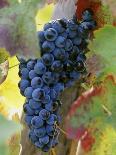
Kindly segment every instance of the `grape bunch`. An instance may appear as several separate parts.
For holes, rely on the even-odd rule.
[[[96,27],[96,23],[93,19],[93,13],[89,10],[85,10],[82,15],[82,22],[77,21],[76,17],[74,15],[73,19],[68,20],[64,18],[52,21],[44,25],[43,31],[38,32],[39,43],[41,51],[41,59],[31,59],[27,61],[20,59],[19,71],[19,75],[21,79],[19,83],[19,86],[21,94],[26,97],[26,101],[23,107],[25,114],[25,121],[30,129],[29,134],[29,138],[34,145],[38,148],[45,152],[49,151],[50,149],[54,147],[58,144],[59,126],[61,119],[59,110],[62,104],[60,100],[60,95],[63,90],[73,85],[76,80],[80,81],[82,77],[86,72],[85,62],[86,58],[85,54],[87,51],[88,39],[89,41],[91,31]]]

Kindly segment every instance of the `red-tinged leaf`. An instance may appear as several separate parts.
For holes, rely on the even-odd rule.
[[[87,1],[83,0],[78,0],[77,5],[77,9],[76,13],[78,18],[81,20],[82,14],[82,13],[85,9],[89,8],[93,11],[95,20],[96,20],[98,27],[98,28],[103,26],[108,23],[112,24],[112,18],[110,13],[108,9],[109,8],[105,8],[104,10],[104,7],[101,2],[100,0],[85,0]]]
[[[0,0],[0,9],[5,7],[9,5],[9,2],[6,0]]]
[[[102,94],[101,93],[102,88],[100,87],[96,87],[94,88],[93,86],[92,88],[83,93],[77,100],[73,103],[69,112],[69,116],[75,115],[73,114],[76,112],[77,108],[79,108],[81,105],[86,104],[90,102],[92,97]]]
[[[81,139],[81,143],[82,147],[85,152],[89,152],[92,148],[93,144],[95,143],[95,139],[91,133],[89,132],[85,132],[85,133]]]
[[[68,134],[67,133],[68,138],[74,139],[81,140],[81,144],[84,151],[91,153],[88,155],[93,155],[93,152],[97,150],[97,148],[101,141],[100,140],[102,136],[103,138],[104,132],[105,130],[108,126],[113,128],[116,129],[116,125],[115,121],[116,115],[115,111],[116,107],[115,101],[116,99],[116,78],[111,75],[110,75],[100,84],[99,88],[97,85],[94,89],[94,87],[82,94],[73,104],[70,109],[69,113],[67,117],[66,123],[66,127]]]

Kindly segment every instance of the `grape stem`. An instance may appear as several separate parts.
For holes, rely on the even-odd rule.
[[[109,116],[113,115],[112,114],[110,110],[109,112],[109,109],[104,105],[102,105],[102,107]]]
[[[67,133],[56,124],[55,124],[58,129],[65,135],[67,136]]]
[[[55,148],[51,149],[51,155],[56,155],[55,149],[53,149]]]

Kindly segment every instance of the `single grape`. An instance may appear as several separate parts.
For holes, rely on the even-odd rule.
[[[32,127],[37,128],[39,128],[43,126],[44,124],[44,123],[43,119],[39,116],[34,116],[31,121]]]
[[[58,84],[54,85],[54,89],[57,93],[61,93],[64,89],[64,84],[62,83],[56,83]]]
[[[46,95],[44,99],[42,101],[43,104],[49,103],[50,101],[50,96],[48,95]]]
[[[43,52],[48,53],[52,52],[55,48],[55,47],[54,43],[49,41],[45,41],[42,45],[42,48]]]
[[[46,144],[49,142],[49,136],[45,135],[47,136],[44,136],[40,138],[39,137],[39,141],[40,143],[45,145]]]
[[[25,122],[26,122],[28,126],[31,126],[31,121],[33,117],[34,116],[27,115],[26,113],[24,120],[25,118]]]
[[[54,136],[55,134],[56,127],[53,125],[47,125],[46,127],[46,131],[49,136]]]
[[[31,70],[29,73],[29,78],[32,79],[33,79],[33,78],[38,76],[34,70]]]
[[[45,73],[46,72],[46,68],[44,64],[41,62],[37,62],[35,66],[34,65],[34,70],[36,74],[41,75]]]
[[[40,143],[39,140],[35,142],[35,146],[40,149],[42,149],[44,146],[44,144]]]
[[[35,110],[40,108],[41,106],[41,102],[36,101],[32,99],[29,100],[29,105],[32,109],[36,109]]]
[[[82,13],[82,17],[83,21],[91,21],[93,18],[93,11],[91,9],[87,9]]]
[[[50,116],[50,112],[45,109],[44,109],[40,111],[39,115],[43,120],[47,120]]]
[[[44,127],[40,127],[42,128],[34,129],[34,131],[35,135],[40,138],[41,137],[45,136],[46,134],[46,128]]]
[[[52,72],[45,72],[47,73],[43,74],[42,78],[44,82],[48,85],[55,83],[54,82],[54,77]]]
[[[45,40],[44,31],[38,31],[38,37],[39,41],[43,43]]]
[[[53,54],[55,59],[58,60],[64,61],[66,59],[65,56],[66,58],[65,50],[60,48],[55,48],[55,51],[54,49]]]
[[[78,25],[73,22],[75,21],[71,20],[68,20],[68,28],[73,31],[76,31],[78,27]]]
[[[22,68],[21,71],[21,78],[26,79],[28,79],[29,74],[29,70],[26,68]]]
[[[34,143],[39,140],[37,136],[35,134],[33,130],[30,130],[29,133],[29,139],[30,139],[32,143]]]
[[[52,24],[52,28],[54,28],[58,33],[62,33],[66,30],[65,29],[62,25],[62,23],[61,25],[59,21],[53,21]]]
[[[38,88],[34,90],[32,94],[33,99],[36,101],[42,101],[45,97],[45,93],[43,89],[39,88]]]
[[[44,26],[44,31],[45,31],[50,28],[52,28],[52,24],[49,22],[48,24],[47,22]]]
[[[36,77],[32,79],[31,84],[32,88],[41,88],[43,86],[43,82],[42,78],[38,77]]]
[[[47,29],[44,33],[44,37],[45,35],[46,40],[51,41],[53,41],[57,38],[58,34],[56,30],[52,28]]]
[[[54,61],[51,67],[52,71],[55,72],[61,72],[63,68],[63,66],[61,62],[57,60],[55,61]]]
[[[19,86],[20,90],[24,92],[26,88],[30,86],[30,82],[28,80],[24,79],[23,79],[19,82]]]
[[[56,89],[50,89],[50,93],[49,94],[51,99],[54,100],[56,99],[58,95],[56,91],[54,90]]]
[[[60,36],[59,35],[55,41],[55,45],[60,48],[66,47],[65,46],[66,39],[64,37]],[[55,48],[54,47],[54,49],[55,49]]]
[[[43,62],[46,66],[49,66],[53,63],[54,59],[53,55],[51,54],[44,54],[42,58]]]
[[[57,116],[53,114],[51,114],[47,121],[47,124],[52,125],[56,122],[57,122]]]
[[[31,87],[27,87],[24,92],[25,97],[30,98],[32,97],[33,88]]]
[[[65,50],[67,51],[71,51],[73,48],[73,44],[71,40],[69,39],[67,39],[65,45]]]
[[[24,112],[28,115],[34,115],[34,110],[30,108],[32,107],[29,106],[29,104],[24,104],[23,107]]]
[[[73,29],[73,31],[69,29],[67,29],[68,38],[70,38],[71,39],[76,37],[77,35],[77,31],[74,31]]]
[[[79,45],[81,44],[82,40],[82,38],[81,37],[77,37],[73,39],[73,44],[78,46]]]
[[[42,148],[43,153],[44,152],[48,152],[50,149],[50,147],[46,145]]]
[[[27,63],[27,68],[29,71],[33,70],[36,62],[37,61],[31,60]]]

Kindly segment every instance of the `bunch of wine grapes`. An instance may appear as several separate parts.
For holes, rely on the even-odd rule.
[[[43,151],[47,152],[58,144],[59,126],[61,120],[59,111],[61,106],[60,97],[61,92],[66,88],[72,86],[76,80],[81,81],[81,77],[86,73],[86,68],[85,64],[86,58],[85,54],[87,50],[88,40],[90,36],[90,32],[96,27],[96,23],[93,19],[93,15],[91,11],[87,9],[83,13],[82,17],[82,21],[78,21],[74,15],[73,19],[68,20],[64,18],[52,21],[44,25],[43,31],[38,32],[39,43],[41,51],[41,58],[33,60],[33,59],[26,61],[22,59],[20,61],[19,71],[19,75],[21,79],[19,83],[19,86],[21,94],[26,97],[26,101],[24,105],[25,120],[30,129],[29,134],[29,138],[34,145],[39,148]]]

